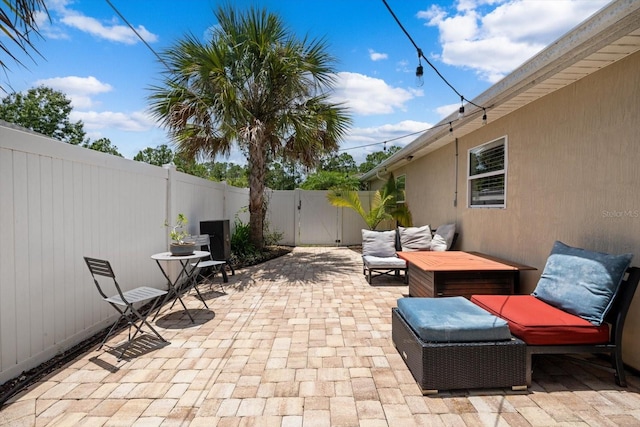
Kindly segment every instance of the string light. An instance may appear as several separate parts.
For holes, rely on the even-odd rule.
[[[368,144],[361,145],[347,148],[343,148],[336,150],[339,152],[348,151],[375,146],[383,145],[383,150],[386,151],[386,145],[387,143],[406,138],[412,136],[425,133],[425,132],[449,125],[449,132],[452,133],[453,131],[453,123],[457,121],[457,119],[452,121],[439,124],[419,131],[406,134],[390,139],[385,140],[380,142],[375,142]],[[486,117],[486,113],[482,116],[483,124],[485,124]],[[469,114],[474,114],[478,111],[475,111]]]
[[[463,106],[464,101],[464,97],[462,95],[461,98],[461,105],[459,109],[458,115],[458,119],[460,119],[464,117],[465,111],[464,104]]]
[[[422,51],[415,42],[411,36],[408,32],[404,27],[391,8],[388,4],[386,0],[382,0],[384,4],[400,28],[405,34],[409,40],[416,49],[419,57],[425,60],[428,65],[432,68],[441,79],[445,83],[458,95],[460,96],[462,102],[466,101],[470,104],[486,112],[486,108],[475,103],[465,98],[440,72],[424,55]],[[464,115],[464,106],[461,106],[458,112]]]
[[[419,49],[418,54],[419,64],[416,69],[416,83],[418,87],[419,87],[423,86],[424,82],[423,77],[424,71],[423,67],[421,63],[421,57],[422,53]]]
[[[485,125],[487,124],[487,117],[486,110],[484,107],[483,109],[482,124]]]

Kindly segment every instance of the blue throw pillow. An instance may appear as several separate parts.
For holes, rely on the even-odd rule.
[[[533,295],[543,301],[566,312],[579,316],[597,326],[601,325],[631,261],[633,254],[613,255],[571,247],[557,241],[554,245]]]

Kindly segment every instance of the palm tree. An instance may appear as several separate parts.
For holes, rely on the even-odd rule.
[[[323,39],[297,39],[286,29],[279,16],[252,8],[248,13],[238,13],[228,6],[218,8],[215,13],[218,23],[213,32],[211,42],[203,43],[191,34],[161,54],[160,58],[167,68],[162,85],[153,87],[150,99],[152,112],[168,130],[179,151],[189,156],[211,158],[218,154],[228,155],[235,144],[248,158],[250,198],[249,206],[251,239],[258,249],[263,247],[264,198],[266,163],[269,156],[296,161],[311,168],[322,155],[336,150],[351,121],[345,108],[329,101],[328,93],[332,87],[334,75],[333,59],[327,52]]]
[[[375,192],[372,196],[368,212],[363,207],[358,192],[353,190],[336,188],[331,190],[327,193],[327,199],[333,206],[351,208],[360,215],[371,230],[375,230],[380,222],[393,219],[397,221],[399,225],[408,226],[412,226],[412,216],[407,203],[398,203],[399,198],[404,200],[404,192],[397,187],[393,174],[390,174],[389,178],[383,187]]]
[[[45,4],[45,0],[3,0],[4,7],[0,7],[0,33],[2,33],[22,51],[28,55],[29,53],[29,48],[34,49],[31,39],[32,33],[39,36],[37,22],[37,15],[41,12],[48,16],[48,11]],[[0,37],[0,50],[19,64],[21,63],[11,50]],[[0,68],[7,68],[6,62],[0,58]]]

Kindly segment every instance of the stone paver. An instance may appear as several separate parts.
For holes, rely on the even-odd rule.
[[[221,294],[219,286],[200,288],[210,309],[206,310],[193,294],[184,298],[196,321],[193,325],[179,306],[164,306],[155,323],[161,334],[171,342],[164,346],[149,335],[140,336],[133,347],[136,355],[117,361],[118,350],[91,351],[16,396],[0,410],[0,426],[91,426],[102,425],[161,426],[228,426],[261,425],[291,427],[328,426],[457,426],[640,425],[640,378],[630,374],[628,389],[618,388],[609,372],[572,363],[562,358],[540,357],[534,371],[534,384],[527,391],[515,392],[508,389],[443,391],[436,396],[423,396],[391,340],[391,309],[408,288],[395,278],[376,278],[374,287],[368,284],[362,274],[360,255],[349,248],[297,248],[289,255],[235,273]],[[126,338],[125,330],[107,343],[113,345]]]

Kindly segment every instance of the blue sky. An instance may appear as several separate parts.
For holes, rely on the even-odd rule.
[[[323,0],[315,2],[299,0],[233,0],[232,4],[240,10],[255,6],[279,14],[292,31],[300,36],[325,37],[330,53],[338,60],[334,100],[347,103],[354,125],[340,148],[361,163],[368,153],[382,150],[384,141],[430,128],[460,106],[460,99],[424,61],[423,85],[416,82],[415,71],[418,62],[416,50],[394,20],[382,0]],[[20,92],[42,84],[64,92],[73,102],[72,120],[81,120],[90,139],[107,137],[127,159],[145,148],[172,143],[147,113],[149,87],[158,83],[162,69],[155,56],[134,34],[106,0],[46,0],[52,20],[39,23],[43,39],[34,42],[42,57],[33,54],[33,60],[23,59],[26,68],[10,63],[10,70],[0,78],[3,87]],[[608,0],[467,0],[446,1],[386,0],[390,7],[429,60],[466,99],[472,99],[538,52],[607,4]],[[213,11],[221,2],[210,0],[110,0],[116,8],[156,52],[161,52],[189,33],[204,38],[209,28],[216,24]],[[240,153],[232,153],[231,157],[215,160],[245,163]],[[405,146],[417,136],[411,136],[387,144]]]

